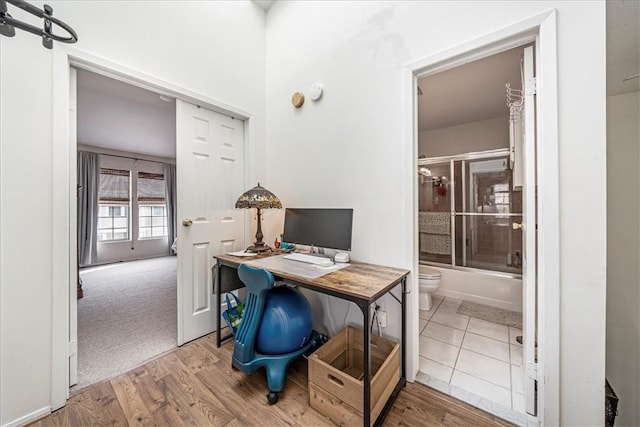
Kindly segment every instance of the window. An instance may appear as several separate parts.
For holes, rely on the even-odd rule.
[[[130,171],[124,170],[100,168],[100,184],[98,196],[99,200],[98,225],[98,241],[110,241],[129,240],[130,184]]]
[[[167,237],[167,223],[165,197],[165,188],[164,175],[160,174],[143,172],[138,172],[137,198],[138,202],[138,224],[139,226],[138,239],[145,239],[163,237]]]
[[[165,196],[165,182],[163,174],[139,171],[138,166],[152,168],[153,166],[133,164],[123,165],[122,169],[104,167],[100,169],[99,207],[98,220],[98,242],[104,242],[159,239],[168,236]]]

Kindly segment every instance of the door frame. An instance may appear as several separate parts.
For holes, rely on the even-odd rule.
[[[555,8],[483,36],[405,65],[403,72],[404,118],[404,142],[403,146],[405,217],[405,235],[411,236],[405,247],[405,259],[413,260],[413,272],[418,272],[418,202],[417,173],[418,143],[417,120],[417,77],[436,73],[516,47],[535,41],[536,72],[538,89],[536,134],[537,138],[536,150],[537,192],[538,244],[536,256],[537,261],[538,293],[537,319],[538,333],[538,359],[537,420],[545,425],[558,425],[560,421],[560,408],[559,365],[560,361],[559,244],[559,172],[558,149],[557,18]],[[407,315],[409,319],[407,335],[409,339],[407,356],[408,376],[411,381],[416,378],[419,365],[418,317],[418,274],[412,274],[409,284],[410,290]]]
[[[64,407],[69,396],[69,376],[68,343],[71,328],[69,323],[71,288],[75,289],[77,272],[76,233],[77,214],[73,209],[76,191],[76,172],[77,144],[70,141],[69,116],[70,101],[69,92],[70,67],[83,69],[161,94],[185,101],[244,121],[245,182],[255,182],[256,134],[256,118],[255,114],[202,93],[194,91],[147,73],[122,65],[73,47],[62,46],[53,51],[52,69],[53,81],[53,110],[52,185],[57,195],[52,202],[52,223],[53,227],[52,242],[52,292],[51,391],[51,411]],[[244,213],[245,236],[249,236],[249,224]]]

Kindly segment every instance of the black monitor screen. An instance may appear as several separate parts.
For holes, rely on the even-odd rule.
[[[291,243],[351,251],[352,225],[353,209],[297,209],[287,208],[285,212],[284,232],[283,241],[287,243]]]

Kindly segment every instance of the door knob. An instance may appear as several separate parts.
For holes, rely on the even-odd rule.
[[[520,223],[513,222],[512,225],[513,230],[522,229],[524,224]]]
[[[182,225],[186,227],[190,227],[193,223],[192,219],[186,218],[182,220]]]

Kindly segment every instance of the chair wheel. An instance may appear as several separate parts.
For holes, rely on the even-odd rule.
[[[270,391],[266,396],[269,405],[272,405],[278,402],[278,393]]]

